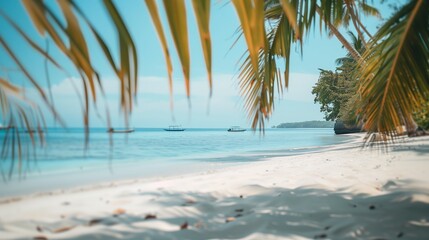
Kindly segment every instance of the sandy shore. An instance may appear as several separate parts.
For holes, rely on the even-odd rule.
[[[399,140],[386,151],[379,148],[361,148],[361,142],[356,142],[335,146],[326,151],[301,155],[274,158],[219,170],[159,179],[123,181],[103,186],[95,186],[91,188],[69,190],[62,193],[35,195],[5,200],[0,203],[0,239],[80,239],[105,239],[116,238],[139,239],[429,239],[429,136]]]

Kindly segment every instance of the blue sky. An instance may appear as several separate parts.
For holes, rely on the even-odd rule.
[[[188,127],[228,127],[232,125],[250,126],[245,113],[237,84],[239,60],[245,49],[245,39],[240,39],[235,46],[231,47],[237,37],[235,33],[239,23],[232,4],[222,1],[212,1],[211,29],[213,60],[213,97],[209,100],[209,89],[206,71],[197,28],[190,1],[187,2],[187,10],[191,57],[191,108],[188,107],[181,68],[167,28],[166,30],[173,62],[174,92],[174,111],[170,111],[167,75],[164,57],[156,34],[143,0],[114,1],[123,15],[137,46],[139,61],[139,83],[138,106],[134,109],[130,122],[132,127],[164,127],[173,123],[172,116],[176,119],[176,123]],[[276,125],[283,122],[289,122],[311,120],[323,120],[323,114],[319,112],[319,104],[314,104],[311,90],[318,77],[318,68],[335,69],[335,59],[347,54],[335,37],[329,38],[326,33],[321,34],[316,30],[304,40],[304,53],[302,57],[298,48],[291,55],[291,69],[290,86],[283,96],[277,96],[275,110],[267,126]],[[51,54],[64,65],[69,74],[69,76],[49,65],[49,76],[52,82],[52,90],[57,108],[69,127],[82,127],[82,111],[72,85],[72,81],[80,88],[78,76],[61,53],[55,50],[51,42]],[[86,26],[82,24],[90,47],[91,59],[102,77],[107,95],[106,99],[99,99],[96,106],[102,116],[100,119],[94,111],[91,117],[91,127],[105,127],[104,105],[108,104],[111,114],[113,126],[124,126],[123,118],[118,107],[119,99],[118,82]],[[0,18],[0,34],[9,44],[29,70],[43,86],[47,87],[43,58],[34,53],[19,36],[4,20]],[[77,1],[111,46],[117,45],[116,34],[99,1]],[[45,41],[35,30],[19,1],[9,1],[1,0],[0,9],[20,24],[34,40],[44,46]],[[29,98],[35,94],[30,85],[19,72],[4,70],[17,68],[8,58],[0,57],[0,76],[7,77],[16,83],[29,88],[27,92]],[[380,21],[373,18],[365,18],[365,25],[374,33]],[[389,10],[385,5],[380,9],[384,17],[389,16]],[[52,1],[46,1],[54,10],[59,11],[56,3]],[[50,127],[54,125],[52,117],[47,114],[47,122]],[[0,56],[6,56],[4,50],[0,49]],[[118,50],[111,49],[118,57]],[[160,16],[164,16],[162,7]]]

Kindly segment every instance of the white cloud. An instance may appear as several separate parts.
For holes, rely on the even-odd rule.
[[[304,102],[309,102],[313,103],[314,99],[314,97],[311,93],[313,87],[316,83],[318,80],[318,75],[314,74],[295,73],[291,73],[289,79],[289,89],[284,94],[284,100],[290,100]]]
[[[184,82],[180,79],[173,79],[174,97],[174,113],[170,111],[169,87],[167,78],[150,76],[139,78],[138,102],[133,111],[131,122],[135,127],[146,127],[165,126],[171,123],[171,116],[174,115],[178,123],[183,123],[191,127],[217,127],[234,124],[248,126],[246,115],[242,107],[242,99],[239,95],[239,90],[237,86],[237,80],[234,75],[224,74],[213,74],[213,97],[209,99],[209,83],[205,77],[191,79],[191,108],[188,107]],[[291,73],[290,77],[289,90],[284,92],[284,96],[279,99],[274,116],[284,116],[283,111],[296,117],[300,115],[299,109],[290,112],[292,108],[287,107],[294,102],[301,102],[302,106],[309,106],[313,112],[314,118],[321,115],[313,108],[313,97],[311,93],[312,86],[317,82],[318,75],[311,74]],[[69,78],[52,86],[51,90],[55,100],[55,104],[59,112],[70,126],[82,126],[82,109],[74,89],[77,88],[82,96],[83,87],[81,80],[76,78]],[[119,80],[112,78],[104,78],[102,81],[106,99],[102,99],[98,90],[97,108],[100,116],[104,116],[105,107],[107,103],[111,114],[111,119],[114,125],[123,125],[123,116],[119,110],[119,97],[120,91]],[[91,126],[105,127],[105,120],[99,120],[94,112],[91,116],[92,122]],[[309,119],[312,113],[301,114]]]

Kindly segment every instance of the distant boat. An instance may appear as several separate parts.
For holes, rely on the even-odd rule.
[[[0,124],[0,130],[5,130],[13,128],[13,126],[4,126]]]
[[[238,126],[233,126],[226,131],[231,132],[243,132],[247,130]]]
[[[186,129],[184,128],[183,128],[179,125],[170,125],[169,127],[164,129],[166,131],[183,131]]]
[[[24,130],[25,133],[34,133],[43,132],[43,130],[31,129],[27,130],[29,129]]]
[[[110,128],[106,131],[109,133],[130,133],[135,131],[134,129],[130,129],[116,130],[114,128]]]

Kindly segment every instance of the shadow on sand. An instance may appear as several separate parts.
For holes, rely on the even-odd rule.
[[[304,188],[290,189],[253,185],[241,188],[235,193],[223,193],[217,192],[204,194],[191,192],[160,191],[154,192],[123,194],[123,198],[151,199],[151,204],[158,210],[144,209],[148,214],[135,214],[131,212],[115,215],[93,216],[92,223],[90,219],[69,218],[61,221],[77,226],[67,232],[47,234],[48,238],[52,237],[80,239],[114,239],[118,238],[135,239],[257,239],[409,239],[429,239],[429,194],[416,189],[407,189],[400,186],[409,184],[392,180],[387,183],[377,196],[347,193],[347,190],[335,192],[314,188]],[[58,227],[65,224],[37,222],[46,229]],[[70,234],[77,228],[81,228],[81,234]]]

